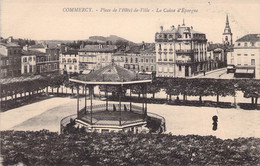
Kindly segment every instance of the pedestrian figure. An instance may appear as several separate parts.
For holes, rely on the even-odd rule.
[[[213,122],[213,126],[212,130],[215,131],[217,130],[218,120],[218,116],[214,115],[212,118]]]

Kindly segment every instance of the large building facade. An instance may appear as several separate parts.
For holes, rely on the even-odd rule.
[[[236,41],[234,45],[234,51],[232,55],[233,57],[233,61],[236,69],[235,72],[235,77],[242,77],[255,78],[260,79],[260,34],[249,34],[244,36],[237,40]]]
[[[66,46],[66,48],[63,53],[62,51],[60,54],[60,61],[59,66],[61,73],[66,73],[70,74],[75,73],[80,73],[79,64],[79,59],[78,50],[69,50]]]
[[[79,50],[79,56],[80,64],[79,64],[81,73],[82,72],[86,72],[87,73],[91,71],[92,70],[96,70],[108,65],[111,64],[112,60],[112,56],[114,55],[117,50],[116,46],[112,45],[104,45],[98,44],[100,45],[87,45],[83,47]]]
[[[207,47],[207,43],[206,34],[198,32],[193,29],[193,27],[187,27],[184,23],[180,26],[176,27],[172,26],[170,30],[164,30],[161,25],[161,31],[155,34],[155,38],[156,64],[157,62],[156,71],[156,76],[161,77],[190,77],[195,75],[202,71],[208,71]]]
[[[11,36],[7,41],[6,43],[2,42],[0,44],[0,53],[1,61],[0,66],[1,66],[0,70],[0,74],[1,78],[8,77],[16,77],[21,75],[21,57],[22,47],[17,44],[13,42],[13,38]]]

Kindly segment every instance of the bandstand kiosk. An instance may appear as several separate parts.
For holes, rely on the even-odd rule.
[[[146,129],[147,119],[147,105],[146,101],[147,93],[147,85],[152,82],[152,77],[149,75],[139,75],[133,72],[113,63],[100,69],[92,72],[86,75],[80,75],[76,77],[69,79],[69,81],[77,86],[77,112],[75,120],[76,125],[80,127],[84,126],[88,132],[99,132],[101,133],[115,131],[113,132],[123,131],[127,132],[130,131],[134,133],[138,133]],[[94,87],[97,86],[101,86],[105,87],[105,93],[106,99],[104,103],[105,104],[93,105]],[[138,84],[142,91],[142,106],[137,106],[132,104],[131,99],[131,89]],[[107,89],[112,86],[115,91],[118,95],[119,101],[113,104],[108,102],[108,91]],[[79,86],[83,86],[85,90],[85,105],[81,110],[79,107]],[[122,104],[122,97],[126,89],[130,89],[130,102]],[[91,105],[87,106],[87,100],[90,100],[90,104]],[[89,91],[88,98],[86,92],[87,88]]]

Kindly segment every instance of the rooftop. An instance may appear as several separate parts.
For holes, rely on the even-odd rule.
[[[260,34],[248,34],[236,40],[236,42],[260,42]]]
[[[21,47],[21,46],[15,43],[8,43],[0,42],[0,46],[1,45],[8,47]]]
[[[45,48],[46,47],[42,44],[40,43],[38,44],[29,46],[30,49]]]
[[[82,52],[116,52],[117,48],[113,45],[86,45],[86,46],[78,51]]]
[[[131,71],[115,64],[110,64],[100,69],[90,73],[86,75],[80,75],[69,80],[73,82],[77,82],[86,83],[91,82],[94,84],[113,84],[124,83],[134,81],[139,81],[150,80],[151,82],[151,77],[149,76],[145,76],[139,75],[133,71]]]
[[[141,45],[130,47],[130,49],[125,52],[127,53],[142,54],[151,54],[155,53],[155,45],[153,44],[143,44]]]
[[[37,55],[35,56],[40,55],[44,55],[45,53],[35,50],[29,50],[25,51],[27,50],[22,50],[22,55]]]
[[[61,54],[78,54],[78,51],[80,50],[74,49],[70,49],[65,51]]]

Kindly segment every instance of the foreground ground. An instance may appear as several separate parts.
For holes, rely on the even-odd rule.
[[[28,132],[22,131],[4,131],[1,135],[2,155],[2,165],[59,165],[68,166],[75,165],[127,165],[131,166],[136,165],[221,165],[259,165],[260,161],[260,138],[242,138],[231,140],[222,140],[212,136],[198,136],[194,135],[182,136],[175,136],[164,134],[142,134],[120,133],[109,133],[105,134],[89,133],[85,133],[63,134],[51,133],[47,131]]]
[[[197,107],[177,106],[154,104],[148,104],[148,112],[152,112],[163,116],[166,120],[166,131],[176,135],[182,135],[193,134],[205,136],[206,135],[212,135],[223,139],[232,138],[230,139],[241,137],[255,137],[260,138],[260,112],[256,110],[246,111],[248,110],[232,109],[227,109],[204,107]],[[59,132],[60,128],[60,120],[69,115],[76,113],[76,99],[64,98],[53,98],[42,101],[0,113],[0,126],[1,130],[38,130],[45,129],[56,132]],[[216,132],[212,130],[212,118],[214,115],[218,115],[218,124]],[[104,101],[95,100],[93,104],[104,104]],[[79,105],[83,108],[84,102],[82,98]],[[142,104],[135,104],[140,106]]]

